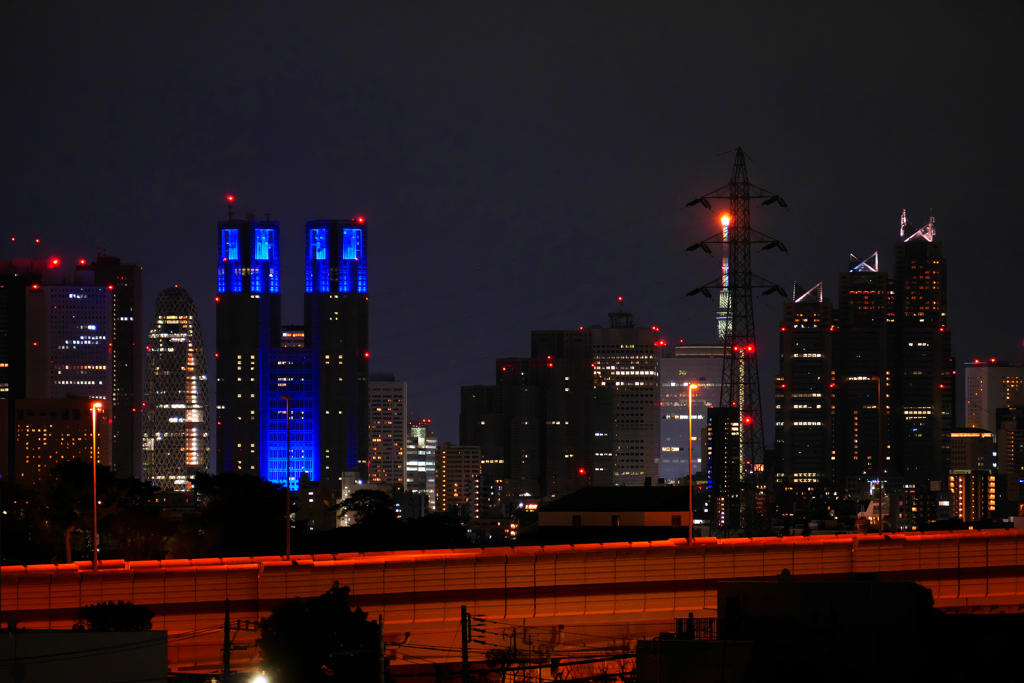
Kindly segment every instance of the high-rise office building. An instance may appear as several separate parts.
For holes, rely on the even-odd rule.
[[[477,446],[458,446],[445,442],[439,446],[437,454],[436,485],[436,512],[443,514],[454,514],[464,519],[471,519],[480,517],[480,500],[479,491],[481,451]]]
[[[195,472],[209,472],[209,405],[204,344],[198,316],[193,300],[184,288],[176,286],[163,290],[157,297],[152,325],[149,331],[143,449],[143,471],[145,479],[162,489],[183,491],[192,488],[188,480]]]
[[[668,482],[687,476],[689,464],[688,440],[690,433],[688,422],[693,420],[693,460],[695,472],[704,471],[702,433],[707,424],[707,409],[719,402],[724,352],[722,344],[679,344],[670,353],[662,356],[659,368],[661,387],[661,450],[658,476]],[[689,392],[687,387],[693,383],[697,387],[693,392],[693,414],[689,414]]]
[[[611,485],[643,485],[647,478],[656,480],[659,476],[659,460],[661,453],[661,382],[659,373],[660,345],[657,328],[636,328],[631,313],[624,311],[620,302],[619,310],[609,314],[610,324],[609,328],[591,327],[592,340],[595,394],[602,403],[611,402],[610,409],[599,406],[595,412],[598,417],[611,415],[610,431],[607,424],[595,429],[595,452],[612,453],[612,457],[595,458],[595,467],[606,467],[603,461],[611,460]],[[607,477],[595,477],[595,483],[607,481]],[[608,437],[596,436],[600,432]]]
[[[406,491],[413,494],[421,494],[426,496],[430,512],[436,510],[436,469],[438,442],[432,431],[431,420],[427,418],[416,418],[409,420],[406,454]]]
[[[369,374],[368,301],[368,280],[365,223],[362,217],[350,220],[327,220],[311,221],[306,224],[305,346],[318,349],[320,365],[320,424],[321,472],[336,483],[341,483],[341,472],[355,470],[366,473],[369,438],[368,378]]]
[[[780,371],[776,381],[776,451],[779,463],[775,478],[788,483],[820,483],[840,491],[845,483],[837,481],[836,457],[833,446],[832,421],[833,360],[832,339],[835,330],[833,305],[823,294],[822,283],[818,284],[807,291],[794,283],[793,299],[785,304],[783,321],[780,327],[779,363]]]
[[[260,222],[234,219],[229,210],[229,220],[218,223],[217,314],[216,369],[217,443],[217,471],[237,471],[254,474],[263,472],[261,431],[263,399],[260,369],[264,359],[264,351],[279,348],[281,337],[279,223],[270,221]]]
[[[1004,408],[1024,408],[1024,364],[992,359],[987,360],[975,360],[965,366],[965,385],[966,401],[965,426],[994,431],[998,429],[997,418],[998,410]]]
[[[124,477],[142,477],[143,408],[144,376],[142,302],[142,268],[133,264],[122,263],[121,259],[103,254],[89,264],[80,261],[75,272],[75,284],[102,286],[110,289],[112,312],[111,367],[112,461],[115,474]]]
[[[895,265],[893,283],[895,323],[897,332],[892,389],[893,404],[900,408],[892,414],[892,457],[908,482],[919,484],[942,478],[949,469],[949,435],[954,425],[954,365],[951,350],[951,335],[946,323],[946,265],[941,242],[936,241],[935,218],[931,217],[927,225],[916,230],[907,222],[904,210],[900,233],[903,240],[895,244]]]
[[[966,522],[975,522],[985,518],[991,519],[995,516],[996,506],[996,476],[986,468],[981,470],[953,470],[948,476],[948,489],[952,498],[953,515]]]
[[[397,382],[394,375],[389,373],[371,373],[369,383],[369,406],[370,418],[369,429],[368,482],[395,487],[404,487],[407,462],[407,440],[406,431],[408,418],[407,411],[407,382]]]

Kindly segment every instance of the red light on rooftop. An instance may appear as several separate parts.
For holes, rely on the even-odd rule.
[[[622,301],[624,297],[620,296],[618,297],[618,301]]]
[[[115,289],[114,288],[114,286],[112,285],[108,285],[108,289],[111,290]]]
[[[79,259],[78,263],[80,264],[78,265],[86,265],[87,262],[86,259]]]
[[[369,358],[370,356],[370,352],[368,351],[364,354],[366,358]]]
[[[363,216],[360,216],[356,218],[357,222],[361,224],[365,222],[365,220]]]
[[[974,361],[975,364],[978,364],[980,361],[976,359]]]
[[[220,298],[219,297],[215,297],[215,302],[219,302],[220,300]]]
[[[33,284],[32,287],[32,289],[37,290],[39,289],[39,285],[35,284]]]
[[[230,202],[234,202],[235,198],[233,195],[227,195],[226,199],[230,204]]]
[[[996,360],[995,358],[991,358],[990,361],[991,362],[995,362]]]
[[[40,243],[40,239],[38,238],[36,239],[35,240],[36,243]]]

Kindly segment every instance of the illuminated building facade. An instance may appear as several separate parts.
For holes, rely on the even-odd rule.
[[[619,310],[609,314],[610,326],[606,328],[596,326],[591,328],[593,353],[595,394],[605,407],[599,405],[595,412],[598,417],[598,426],[595,430],[595,485],[642,486],[648,477],[655,481],[659,478],[659,461],[661,454],[661,382],[659,370],[661,345],[657,328],[639,328],[634,325],[632,314],[623,310],[620,302]],[[610,468],[612,477],[606,476]]]
[[[238,471],[253,474],[262,472],[260,427],[262,419],[260,368],[264,350],[281,347],[279,224],[271,221],[259,222],[230,218],[218,223],[217,312],[216,372],[217,376],[217,468],[221,471]]]
[[[776,411],[776,450],[779,460],[776,478],[789,484],[822,483],[836,491],[840,488],[833,445],[832,422],[833,357],[832,340],[835,328],[833,305],[823,294],[822,284],[818,283],[808,291],[794,284],[793,299],[785,303],[783,320],[781,324],[779,353],[780,371],[775,385]]]
[[[93,444],[91,406],[97,401],[87,398],[33,398],[17,400],[13,428],[15,435],[14,480],[28,490],[44,487],[49,480],[50,469],[64,461],[77,459],[91,461]],[[109,423],[109,415],[105,408],[97,410],[97,453],[100,464],[109,464],[111,455],[110,429],[103,426]]]
[[[408,420],[407,409],[407,383],[395,381],[394,374],[371,374],[369,384],[369,409],[370,413],[369,434],[368,481],[374,484],[381,484],[394,487],[403,487],[405,482],[407,461],[406,447],[407,443],[406,429]]]
[[[738,528],[740,524],[742,481],[741,435],[742,427],[739,420],[739,409],[735,406],[729,407],[713,407],[708,409],[708,424],[705,429],[704,442],[707,471],[707,491],[712,525],[727,528]]]
[[[202,333],[197,312],[192,298],[185,289],[175,286],[163,290],[157,297],[152,325],[149,333],[146,381],[145,421],[143,443],[143,478],[164,490],[184,491],[191,488],[189,480],[195,472],[209,472],[209,409],[206,364]]]
[[[110,290],[112,313],[111,367],[112,431],[112,461],[115,474],[124,477],[141,477],[143,472],[143,405],[144,379],[142,301],[142,268],[133,264],[122,263],[121,259],[103,254],[87,265],[80,261],[75,273],[76,284],[106,287]]]
[[[287,485],[290,490],[297,491],[303,474],[313,481],[321,481],[320,462],[320,432],[319,428],[320,400],[318,350],[314,348],[266,348],[261,351],[260,384],[260,477],[280,485]]]
[[[439,446],[437,454],[436,479],[436,511],[441,514],[453,514],[464,519],[473,519],[480,517],[480,503],[479,486],[481,470],[481,452],[478,446],[458,446],[445,442]]]
[[[689,458],[687,442],[689,435],[688,420],[693,419],[693,454],[694,472],[703,471],[703,431],[707,424],[707,410],[719,401],[724,351],[722,344],[679,344],[670,354],[661,357],[659,368],[661,387],[661,422],[660,427],[661,449],[659,465],[659,478],[664,478],[667,483],[688,475]],[[693,416],[688,415],[689,394],[687,386],[694,383],[698,386],[693,392]]]
[[[421,494],[426,496],[430,511],[436,511],[436,469],[438,442],[432,431],[430,418],[409,419],[406,452],[406,491],[413,494]]]
[[[349,220],[319,220],[306,223],[305,340],[307,347],[319,348],[321,397],[320,446],[322,450],[320,470],[324,477],[338,483],[345,471],[360,471],[366,477],[369,440],[369,397],[368,281],[365,221],[361,218]]]

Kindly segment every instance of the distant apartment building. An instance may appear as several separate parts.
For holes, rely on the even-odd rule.
[[[992,519],[995,515],[997,491],[995,474],[986,469],[984,470],[954,470],[948,476],[948,489],[951,495],[951,514],[967,523],[976,522],[984,518]]]
[[[707,424],[707,410],[719,402],[724,352],[722,344],[681,344],[660,358],[661,407],[659,477],[669,482],[688,476],[688,456],[689,423],[693,421],[693,463],[695,472],[704,471],[702,433]],[[690,384],[697,385],[692,394],[693,414],[689,414],[689,389]]]
[[[405,484],[406,473],[407,423],[407,383],[395,381],[394,374],[378,373],[370,375],[369,388],[369,446],[367,468],[369,483],[401,487]]]
[[[100,464],[109,464],[111,455],[108,403],[87,398],[31,398],[16,400],[14,432],[16,445],[13,461],[16,482],[27,489],[42,488],[49,480],[50,469],[65,461],[74,460],[92,461],[93,456],[93,423],[92,406],[97,403],[104,404],[96,413],[96,437],[97,459]]]
[[[436,511],[441,514],[452,514],[464,519],[478,518],[480,514],[481,449],[476,446],[458,446],[445,442],[439,446],[437,456],[436,483]]]
[[[740,517],[742,497],[741,481],[742,475],[742,463],[740,437],[742,428],[739,418],[739,411],[736,406],[708,408],[708,425],[705,429],[705,455],[707,466],[707,491],[711,525],[729,528],[738,528],[741,522]]]
[[[993,440],[993,433],[984,429],[968,428],[963,428],[951,432],[951,470],[967,470],[988,469],[995,471],[997,467],[997,456]]]

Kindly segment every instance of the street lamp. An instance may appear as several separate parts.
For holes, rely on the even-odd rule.
[[[98,533],[97,474],[97,462],[98,458],[97,445],[97,411],[103,408],[102,402],[95,402],[90,406],[92,422],[93,489],[92,496],[93,518],[93,528],[92,549],[93,555],[92,562],[93,570],[98,569],[98,551],[99,537]]]
[[[283,398],[286,404],[286,479],[285,483],[286,503],[286,512],[285,516],[286,530],[286,560],[290,561],[290,516],[291,512],[290,491],[290,421],[291,417],[290,406],[290,395],[284,395],[280,398]]]
[[[689,525],[688,539],[691,544],[693,540],[694,513],[693,504],[693,469],[692,446],[693,441],[692,426],[693,419],[692,402],[693,392],[699,385],[691,383],[688,387],[688,446],[689,474],[689,510],[691,518]]]

